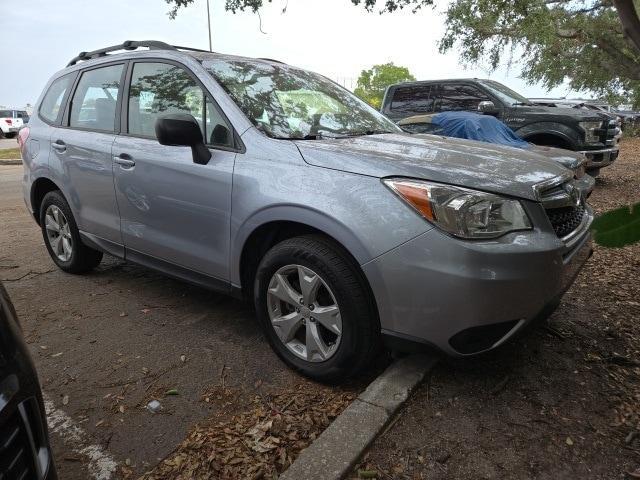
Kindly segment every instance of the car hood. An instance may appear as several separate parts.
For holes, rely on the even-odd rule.
[[[600,121],[611,116],[603,112],[599,112],[592,110],[588,110],[575,108],[557,107],[533,106],[524,105],[522,106],[517,106],[508,114],[515,116],[519,114],[525,114],[529,117],[534,117],[537,115],[541,117],[541,120],[550,121],[554,119],[551,117],[566,118],[568,117],[577,122],[590,121]]]
[[[529,151],[544,156],[561,164],[567,168],[573,170],[580,166],[582,163],[586,162],[586,158],[583,154],[569,150],[554,147],[534,145],[532,145]]]
[[[401,133],[353,137],[338,139],[304,140],[295,141],[305,161],[311,165],[375,177],[400,176],[429,180],[534,200],[536,196],[534,186],[542,182],[546,182],[567,173],[566,169],[552,160],[526,150],[474,141],[422,134],[399,134]]]

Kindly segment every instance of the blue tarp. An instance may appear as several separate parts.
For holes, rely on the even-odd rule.
[[[439,127],[437,133],[446,136],[475,140],[520,148],[526,149],[530,147],[529,143],[519,138],[509,127],[493,116],[466,112],[451,111],[435,114],[432,119],[432,124]]]

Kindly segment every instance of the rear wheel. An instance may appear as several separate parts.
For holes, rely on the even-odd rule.
[[[379,344],[380,330],[371,297],[362,277],[353,261],[341,247],[321,236],[304,236],[283,241],[272,248],[261,261],[256,276],[254,294],[257,312],[272,347],[286,363],[308,376],[321,381],[336,381],[355,374],[368,365]]]
[[[79,231],[69,205],[61,192],[56,190],[46,194],[42,201],[40,209],[40,223],[45,244],[52,259],[59,268],[70,273],[84,273],[94,268],[100,263],[103,253],[88,247],[81,242]]]

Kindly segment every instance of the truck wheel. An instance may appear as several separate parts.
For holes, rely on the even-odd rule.
[[[354,262],[342,248],[327,238],[317,235],[309,235],[286,240],[276,245],[266,253],[259,265],[255,280],[254,297],[257,314],[272,347],[287,364],[307,376],[317,380],[335,382],[356,374],[369,364],[380,343],[380,328],[374,304],[363,277]]]
[[[71,273],[81,273],[89,271],[96,267],[101,261],[103,253],[90,248],[82,243],[76,223],[68,203],[60,191],[55,190],[47,193],[42,201],[40,211],[40,224],[46,247],[54,263],[62,270]]]

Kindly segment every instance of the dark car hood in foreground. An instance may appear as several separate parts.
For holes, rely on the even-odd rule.
[[[304,160],[311,165],[377,177],[397,176],[410,177],[457,185],[497,193],[535,200],[534,185],[556,178],[567,173],[566,169],[555,162],[524,150],[474,141],[419,134],[386,134],[345,138],[296,141]]]

